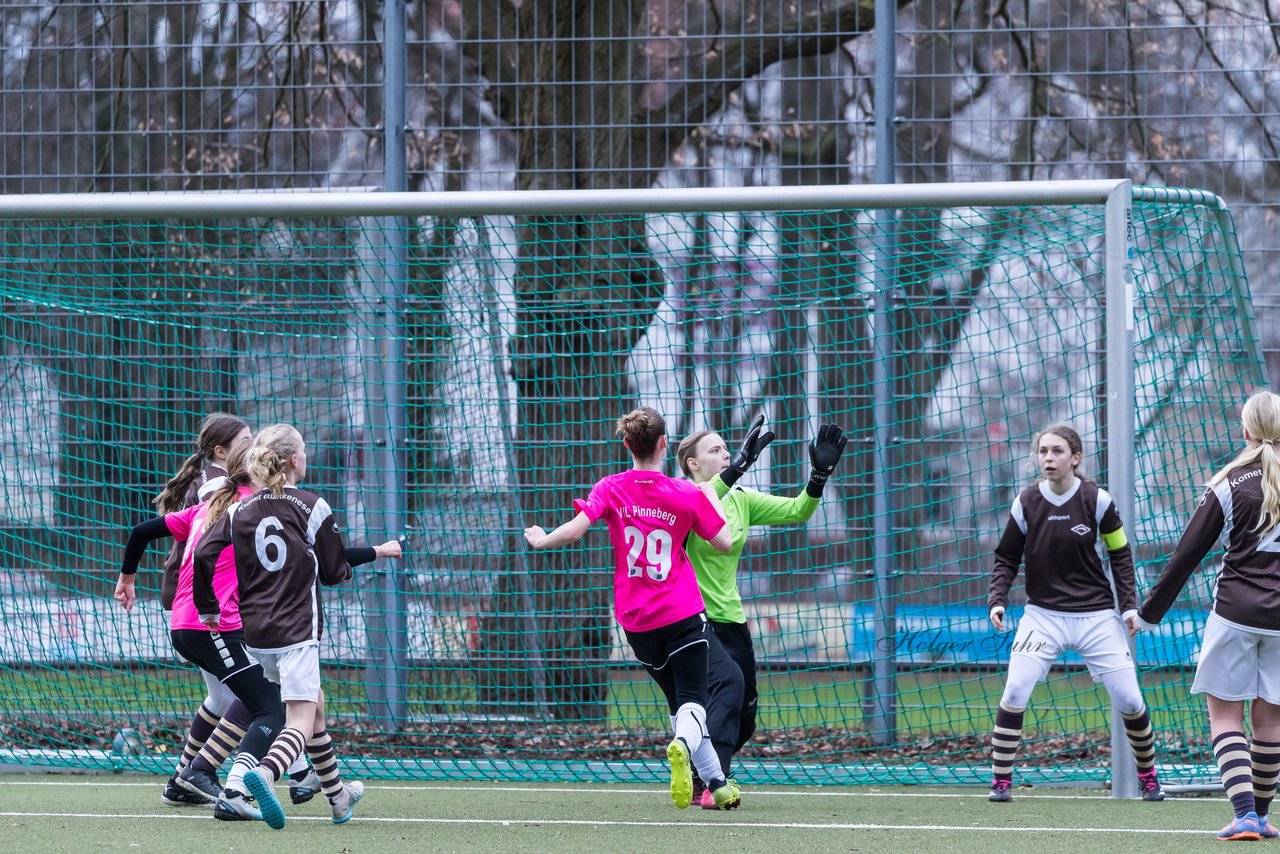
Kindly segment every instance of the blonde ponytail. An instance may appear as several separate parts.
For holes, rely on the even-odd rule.
[[[1254,529],[1264,535],[1280,524],[1280,396],[1268,391],[1260,391],[1249,397],[1241,410],[1241,421],[1249,437],[1249,443],[1241,453],[1212,477],[1208,485],[1213,486],[1228,478],[1233,470],[1257,464],[1262,468],[1261,484],[1262,502],[1258,521]]]
[[[302,437],[295,428],[286,424],[275,424],[261,431],[247,454],[246,465],[249,476],[255,483],[277,495],[282,494],[290,469],[289,458],[301,450],[303,445]]]

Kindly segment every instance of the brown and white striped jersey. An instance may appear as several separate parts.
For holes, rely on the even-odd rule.
[[[236,503],[202,538],[195,552],[193,597],[200,616],[219,613],[212,585],[216,557],[229,544],[233,547],[240,592],[239,605],[247,646],[263,650],[282,649],[321,639],[323,618],[319,587],[344,583],[353,574],[330,506],[315,493],[287,486],[279,496],[265,489]]]
[[[1244,626],[1270,631],[1280,631],[1280,525],[1273,525],[1269,531],[1255,529],[1262,511],[1262,467],[1256,464],[1235,469],[1225,479],[1207,487],[1173,554],[1140,609],[1140,616],[1149,623],[1158,623],[1173,605],[1178,594],[1209,551],[1220,545],[1225,551],[1215,582],[1213,609],[1223,619]]]
[[[1008,606],[1008,593],[1024,559],[1026,567],[1026,590],[1029,603],[1054,611],[1077,613],[1114,609],[1118,606],[1122,613],[1137,607],[1132,553],[1124,534],[1123,525],[1110,494],[1090,480],[1078,477],[1074,486],[1064,495],[1055,494],[1045,480],[1023,491],[1013,503],[1008,522],[994,553],[994,568],[989,591],[989,608]],[[1103,561],[1104,547],[1111,567],[1109,573]]]

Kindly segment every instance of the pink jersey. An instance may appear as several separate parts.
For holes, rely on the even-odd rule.
[[[209,631],[208,627],[201,623],[193,599],[193,569],[195,548],[205,531],[209,504],[205,502],[164,516],[167,526],[177,541],[184,543],[175,597],[171,615],[171,629],[189,629]],[[213,582],[214,590],[220,606],[219,631],[231,631],[241,629],[242,623],[239,612],[239,590],[233,549],[228,545],[217,558]],[[243,487],[238,491],[241,498],[253,494],[253,490]]]
[[[683,545],[691,530],[704,539],[712,539],[726,524],[705,495],[689,481],[673,479],[660,472],[631,470],[600,479],[586,500],[574,500],[575,508],[594,521],[605,518],[615,558],[614,586],[616,619],[627,631],[647,631],[663,627],[704,611],[704,605],[695,575]]]

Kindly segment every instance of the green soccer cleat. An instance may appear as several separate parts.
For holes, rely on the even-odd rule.
[[[693,792],[692,771],[689,749],[682,739],[676,738],[670,742],[667,748],[667,753],[671,774],[670,790],[673,803],[680,809],[686,809],[691,805]]]
[[[741,793],[737,783],[729,779],[724,785],[711,791],[715,810],[729,810],[738,808],[741,803]]]

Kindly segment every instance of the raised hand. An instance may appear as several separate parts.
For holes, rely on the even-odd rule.
[[[772,431],[762,432],[764,428],[764,415],[760,414],[753,421],[746,437],[741,447],[729,465],[721,475],[722,481],[728,486],[732,486],[741,476],[758,458],[763,450],[775,439],[775,435]]]
[[[818,497],[821,493],[827,480],[834,470],[843,453],[848,441],[841,428],[834,424],[822,424],[816,437],[810,442],[809,447],[812,469],[808,489],[811,496]]]

